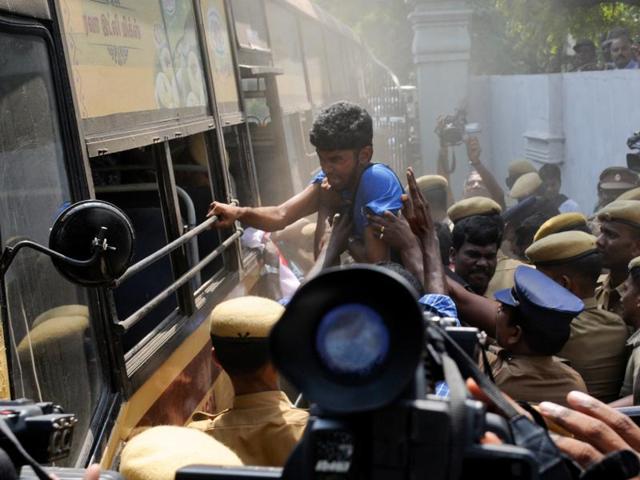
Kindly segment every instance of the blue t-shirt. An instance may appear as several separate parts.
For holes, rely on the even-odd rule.
[[[401,196],[404,190],[398,178],[391,168],[383,164],[375,163],[368,167],[362,174],[354,201],[353,210],[353,235],[363,239],[364,231],[368,224],[367,212],[377,215],[381,215],[388,210],[396,214],[402,207]],[[321,170],[313,179],[312,183],[321,183],[326,176]],[[344,191],[340,193],[345,200],[351,200],[354,192]]]

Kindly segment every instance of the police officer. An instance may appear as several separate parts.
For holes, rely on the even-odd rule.
[[[532,173],[537,171],[535,167],[532,163],[527,160],[523,159],[517,159],[510,163],[508,167],[508,176],[505,181],[508,188],[511,189],[517,180],[523,175],[528,173]]]
[[[235,391],[233,407],[216,415],[196,413],[190,426],[206,432],[235,452],[245,465],[283,466],[291,452],[302,436],[308,419],[308,412],[293,407],[279,385],[279,377],[269,357],[268,340],[269,333],[284,311],[281,305],[269,299],[249,296],[236,298],[219,304],[211,313],[210,328],[214,359],[229,376]]]
[[[597,219],[600,223],[600,234],[597,241],[597,245],[603,257],[603,267],[609,269],[609,273],[601,278],[601,283],[596,292],[596,297],[599,307],[622,316],[622,308],[621,297],[624,287],[624,282],[627,277],[629,261],[640,255],[640,201],[634,200],[619,200],[609,204],[598,212]]]
[[[640,181],[637,173],[630,169],[625,167],[614,166],[606,168],[601,172],[597,189],[598,197],[598,204],[596,207],[596,211],[601,209],[616,199],[625,192],[640,186]]]
[[[568,231],[547,235],[535,242],[526,250],[526,255],[537,269],[570,291],[584,302],[585,308],[571,323],[571,335],[567,343],[559,353],[559,357],[569,360],[571,365],[583,378],[590,394],[604,402],[610,402],[618,398],[627,361],[626,342],[628,335],[628,330],[623,320],[617,315],[598,308],[595,296],[595,290],[602,267],[602,260],[596,246],[596,238],[588,233],[577,231]],[[562,224],[566,217],[556,217],[557,221]],[[546,229],[551,231],[555,225],[549,224]]]
[[[544,222],[534,236],[534,243],[552,234],[571,231],[579,231],[587,233],[591,233],[587,217],[581,213],[575,212],[570,212],[557,215]]]
[[[629,273],[625,283],[621,301],[623,306],[623,313],[625,322],[635,328],[636,332],[628,339],[627,344],[632,350],[626,369],[623,385],[620,392],[621,397],[627,397],[624,402],[616,406],[627,406],[640,404],[640,320],[640,257],[636,257],[630,263],[628,267]]]
[[[520,267],[515,271],[513,288],[499,291],[494,295],[500,304],[496,318],[495,337],[499,346],[495,351],[489,351],[489,360],[496,383],[503,391],[517,400],[535,403],[547,400],[566,405],[566,395],[571,391],[576,390],[586,392],[586,386],[580,374],[554,356],[563,348],[570,336],[570,326],[572,319],[583,310],[584,305],[580,299],[539,271],[528,267]]]
[[[540,194],[542,193],[543,181],[537,172],[530,172],[532,173],[527,173],[519,177],[514,184],[509,193],[510,197],[518,201],[521,201],[528,197]]]
[[[125,446],[121,454],[120,471],[127,480],[173,480],[178,469],[191,465],[232,466],[241,466],[242,462],[235,453],[206,434],[190,428],[174,426],[157,426],[146,430],[132,438]]]
[[[423,196],[430,206],[430,212],[434,223],[443,223],[452,229],[452,223],[447,216],[447,212],[449,191],[449,184],[445,177],[438,175],[425,175],[416,179],[417,184]]]

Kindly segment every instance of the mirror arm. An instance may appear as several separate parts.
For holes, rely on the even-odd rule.
[[[80,260],[69,257],[29,240],[21,241],[11,246],[6,247],[0,256],[0,276],[4,276],[19,251],[23,248],[27,247],[35,250],[74,266],[78,267],[89,266],[97,262],[103,252],[109,250],[115,250],[115,247],[109,246],[106,239],[107,227],[101,227],[96,237],[93,239],[91,247],[93,252],[90,258],[86,260]]]

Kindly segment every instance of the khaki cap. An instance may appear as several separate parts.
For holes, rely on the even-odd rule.
[[[316,223],[310,223],[306,225],[301,229],[301,234],[302,236],[307,238],[314,237],[315,235],[316,227]]]
[[[120,471],[126,480],[173,480],[177,470],[183,467],[196,464],[203,465],[238,466],[243,464],[235,453],[206,433],[191,428],[172,426],[159,426],[148,429],[131,439],[123,449],[121,457]]]
[[[516,178],[528,173],[537,172],[537,170],[533,164],[527,160],[523,159],[517,159],[510,163],[508,167],[508,176]]]
[[[625,167],[610,167],[602,171],[599,179],[598,188],[605,190],[626,190],[634,188],[639,185],[640,181],[637,173],[632,170]]]
[[[253,296],[244,296],[225,301],[216,306],[210,316],[210,332],[212,336],[234,339],[267,338],[272,328],[284,312],[284,307],[275,301],[266,298]]]
[[[426,192],[437,189],[445,189],[448,187],[448,183],[447,179],[439,175],[425,175],[420,177],[416,181],[418,186],[421,192]]]
[[[539,189],[543,182],[537,172],[532,172],[523,175],[518,178],[514,184],[510,192],[510,196],[515,199],[519,200],[534,194]]]
[[[601,210],[597,212],[597,219],[600,221],[611,221],[623,223],[630,225],[636,228],[640,228],[640,201],[636,200],[617,200],[602,208]]]
[[[534,242],[525,252],[528,259],[535,265],[548,265],[562,263],[580,258],[593,253],[597,251],[596,241],[596,237],[587,233],[578,231],[567,231],[569,232],[554,233]]]
[[[638,187],[627,191],[621,194],[616,200],[640,200],[640,187]]]
[[[586,216],[580,213],[574,212],[569,212],[554,216],[542,224],[534,236],[534,242],[539,240],[552,234],[569,231],[573,230],[580,227],[587,228],[587,223],[588,221]]]
[[[457,202],[448,209],[447,214],[450,220],[454,223],[456,223],[464,218],[477,215],[498,215],[502,213],[502,209],[498,203],[491,199],[486,197],[472,197]]]
[[[640,267],[640,257],[635,257],[637,258],[632,259],[628,266],[629,271],[633,270],[632,269]]]

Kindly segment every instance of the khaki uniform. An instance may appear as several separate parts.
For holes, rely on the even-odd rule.
[[[589,394],[606,403],[610,402],[618,398],[627,360],[627,352],[626,343],[628,336],[627,326],[619,316],[598,308],[595,298],[583,299],[586,309],[571,322],[571,337],[558,355],[570,361],[572,367],[582,376],[587,386]]]
[[[638,404],[637,401],[638,390],[640,390],[640,386],[637,379],[640,372],[640,330],[637,330],[627,341],[627,346],[632,349],[626,368],[623,384],[620,392],[620,396],[623,397],[634,394],[634,404]]]
[[[494,352],[489,351],[488,356],[496,384],[502,391],[516,400],[537,403],[544,401],[550,401],[566,406],[566,396],[572,389],[587,393],[587,388],[580,374],[570,367],[560,361],[557,357],[549,356],[514,356],[503,349],[498,349]]]
[[[282,391],[268,391],[258,393],[235,396],[233,407],[216,415],[211,415],[204,413],[196,413],[188,426],[205,432],[235,452],[245,465],[254,465],[280,467],[284,465],[291,452],[302,436],[308,420],[308,411],[294,408]]]
[[[526,265],[522,262],[511,258],[506,255],[499,249],[497,253],[497,264],[495,272],[487,288],[487,290],[484,296],[490,299],[494,299],[494,293],[503,289],[511,289],[514,284],[514,273],[519,266]]]
[[[622,318],[622,306],[621,297],[623,293],[624,283],[622,283],[615,288],[610,285],[610,274],[607,274],[600,277],[599,282],[600,284],[596,290],[596,298],[598,307],[613,313],[614,313]]]

